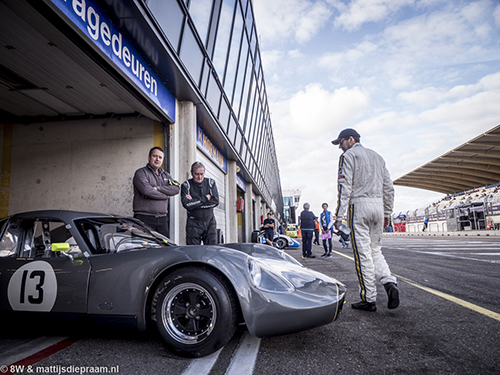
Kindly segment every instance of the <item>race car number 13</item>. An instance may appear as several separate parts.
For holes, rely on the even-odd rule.
[[[57,295],[57,280],[53,268],[48,262],[42,261],[35,261],[26,264],[15,271],[9,282],[8,289],[8,296],[9,302],[13,310],[20,311],[32,311],[49,312],[54,305]]]

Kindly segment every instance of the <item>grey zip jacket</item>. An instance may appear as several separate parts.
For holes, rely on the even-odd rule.
[[[155,216],[165,216],[168,211],[168,207],[169,197],[179,194],[180,188],[180,184],[172,178],[170,174],[160,167],[158,175],[148,163],[145,167],[138,169],[135,173],[133,180],[134,189],[133,208],[134,214],[150,215]]]

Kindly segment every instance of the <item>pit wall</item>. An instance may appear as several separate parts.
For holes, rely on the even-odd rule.
[[[407,232],[389,232],[391,233],[384,232],[384,236],[406,236],[404,237],[421,236],[427,237],[434,236],[498,236],[500,239],[500,230],[471,230],[457,231],[453,232],[451,231],[447,231],[446,221],[429,221],[427,229],[423,231],[424,226],[423,222],[408,224],[408,222],[406,226]]]

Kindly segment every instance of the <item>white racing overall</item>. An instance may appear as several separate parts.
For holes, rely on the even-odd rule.
[[[389,218],[392,213],[394,198],[394,190],[391,178],[382,157],[372,150],[365,148],[358,143],[342,154],[339,161],[338,186],[338,202],[335,214],[340,221],[347,211],[348,225],[351,230],[351,239],[360,289],[361,300],[365,302],[376,302],[376,280],[384,284],[390,282],[397,283],[396,277],[392,276],[389,268],[381,251],[384,220],[384,216]]]

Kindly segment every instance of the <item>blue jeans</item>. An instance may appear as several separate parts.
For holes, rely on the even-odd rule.
[[[311,249],[312,249],[313,230],[302,230],[302,250],[303,256],[308,256],[312,255]]]
[[[340,236],[339,241],[340,242],[341,242],[343,247],[347,247],[347,244],[345,240]]]
[[[330,238],[326,239],[323,239],[322,241],[325,252],[325,254],[327,254],[331,253],[332,249],[332,239]],[[327,240],[328,242],[328,250],[327,247]]]

